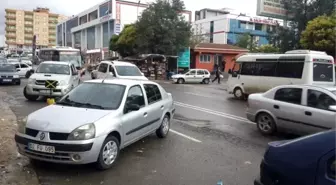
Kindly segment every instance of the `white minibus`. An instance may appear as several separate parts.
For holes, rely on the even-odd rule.
[[[293,51],[288,51],[284,54],[267,54],[249,53],[238,57],[233,68],[229,70],[230,75],[228,81],[228,92],[237,98],[242,99],[247,97],[247,95],[254,93],[264,92],[276,86],[290,84],[308,84],[328,86],[335,86],[335,66],[333,57],[328,55],[324,52],[307,50],[291,50]]]

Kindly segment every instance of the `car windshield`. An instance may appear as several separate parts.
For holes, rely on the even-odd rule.
[[[0,72],[15,72],[16,70],[15,66],[12,64],[0,64]]]
[[[139,69],[135,66],[115,66],[117,71],[118,75],[123,76],[142,76],[142,75]]]
[[[62,64],[55,64],[47,63],[44,63],[40,64],[36,71],[36,73],[42,73],[59,74],[70,75],[70,67],[68,65]]]
[[[56,103],[60,105],[88,108],[96,109],[113,110],[118,109],[122,100],[126,86],[122,85],[115,84],[99,83],[92,83],[86,82],[88,83],[83,83],[78,86],[60,100]]]
[[[334,78],[333,73],[333,64],[315,63],[314,62],[313,69],[313,80],[316,81],[328,82],[332,82]]]

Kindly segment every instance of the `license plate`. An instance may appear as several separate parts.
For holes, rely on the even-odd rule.
[[[55,148],[56,147],[52,146],[41,145],[33,143],[28,143],[28,149],[32,150],[46,153],[50,153],[54,154],[55,152]]]
[[[40,90],[41,93],[50,93],[50,90]]]
[[[4,82],[12,82],[12,79],[3,79]]]

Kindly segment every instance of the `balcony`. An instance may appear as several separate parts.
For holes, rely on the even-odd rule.
[[[16,44],[16,41],[15,40],[6,40],[5,44],[6,43],[7,45],[14,44],[12,45]]]
[[[33,29],[25,29],[25,33],[33,33]]]
[[[4,35],[6,36],[4,37],[9,38],[16,38],[16,34],[12,33],[8,33]]]
[[[25,16],[24,19],[30,21],[34,20],[33,19],[33,16]]]
[[[27,22],[27,21],[23,24],[28,27],[33,27],[33,22]]]
[[[58,20],[56,19],[49,19],[49,23],[52,23],[57,24],[58,22]]]
[[[16,17],[16,14],[6,14],[5,18],[6,17],[8,19],[14,19],[15,21]]]
[[[7,12],[10,13],[8,12],[15,13],[16,13],[16,10],[12,9],[5,9],[6,14]]]
[[[10,26],[6,26],[5,30],[8,31],[16,31],[16,27]]]
[[[32,44],[32,40],[25,40],[24,43],[27,44]]]
[[[33,39],[33,34],[25,34],[24,38],[25,37],[27,39]]]
[[[16,25],[16,21],[14,20],[8,20],[7,18],[6,23],[6,25]]]
[[[49,35],[53,35],[56,34],[56,30],[54,28],[53,30],[49,30]]]
[[[52,41],[56,41],[56,38],[54,37],[49,37],[49,42]]]
[[[53,24],[49,24],[49,29],[56,29],[56,26],[58,25]]]

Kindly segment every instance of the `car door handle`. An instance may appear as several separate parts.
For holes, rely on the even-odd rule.
[[[162,104],[161,109],[164,109],[164,106]]]
[[[305,110],[305,115],[310,116],[312,116],[312,112],[306,111]]]
[[[148,117],[146,116],[148,115],[146,111],[143,115],[144,117]]]
[[[277,109],[281,108],[277,105],[272,106],[276,109]]]

